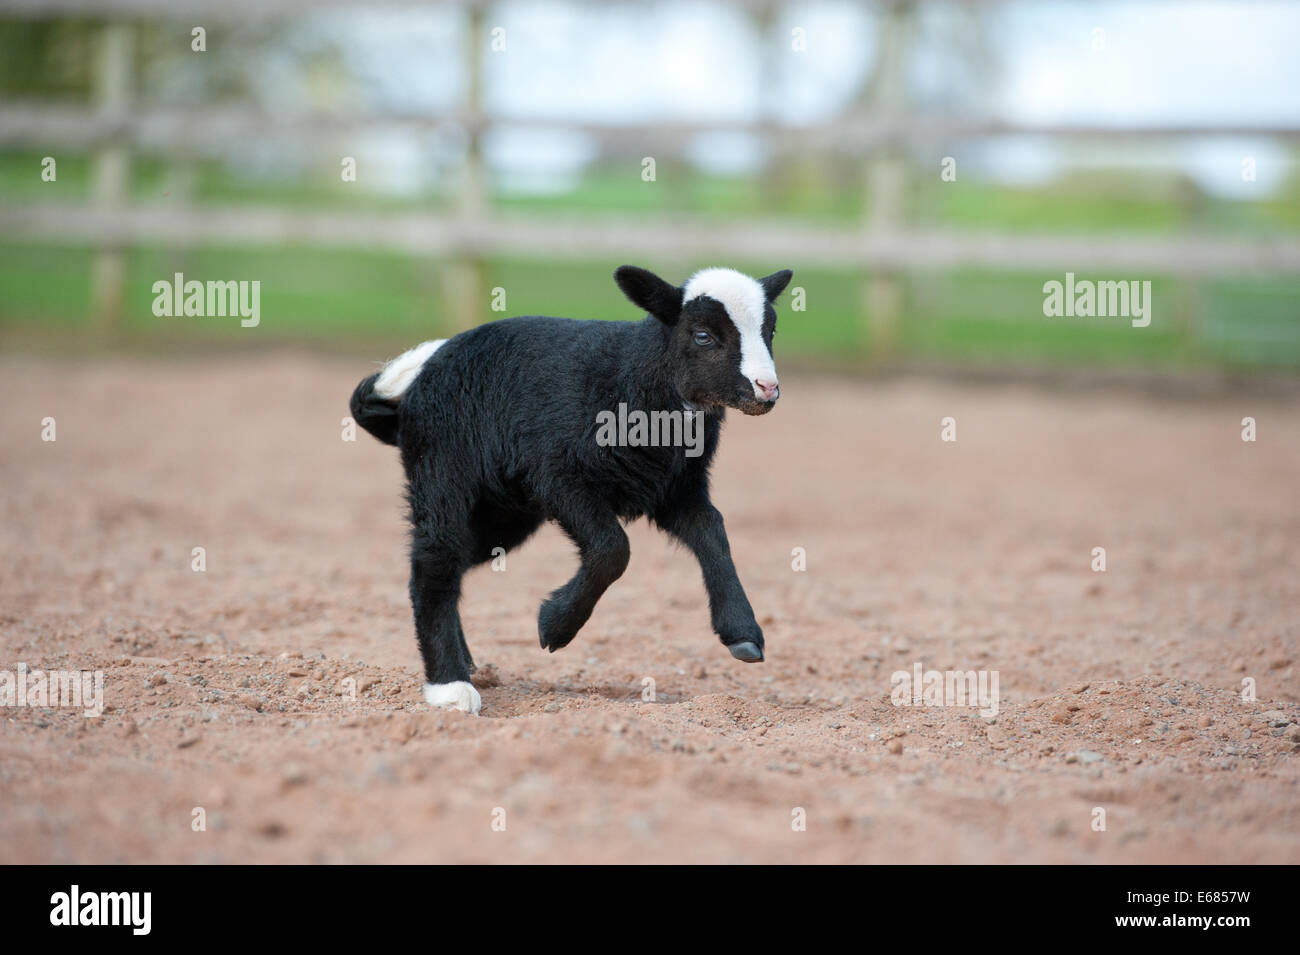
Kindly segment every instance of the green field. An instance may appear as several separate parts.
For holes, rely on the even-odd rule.
[[[902,276],[902,316],[894,355],[873,353],[862,273],[818,268],[793,249],[786,262],[726,263],[758,274],[789,266],[806,294],[807,311],[783,310],[779,334],[780,353],[844,366],[891,358],[991,365],[1088,365],[1155,368],[1210,367],[1300,369],[1300,284],[1293,278],[1188,281],[1152,276],[1094,276],[1098,278],[1150,278],[1155,312],[1150,328],[1132,328],[1124,318],[1044,318],[1042,284],[1060,274],[969,271],[916,273]],[[117,346],[164,347],[283,344],[384,350],[456,330],[445,312],[443,263],[388,253],[280,247],[209,247],[186,250],[138,248],[128,252],[128,295],[121,325],[110,337]],[[1300,237],[1300,189],[1293,185],[1277,197],[1252,203],[1214,200],[1162,183],[1090,176],[1031,190],[976,184],[911,183],[907,199],[908,222],[927,227],[995,229],[1025,233],[1172,235],[1188,228],[1223,235]],[[660,179],[681,171],[680,187],[646,188],[620,171],[597,167],[572,193],[542,197],[497,195],[497,207],[519,213],[645,216],[684,211],[728,221],[777,215],[844,225],[863,216],[862,191],[830,176],[790,170],[776,190],[758,181],[711,178],[660,166]],[[104,343],[81,333],[90,328],[92,249],[32,244],[13,234],[0,240],[0,338],[9,343]],[[166,199],[179,187],[197,205],[269,204],[282,207],[430,210],[448,206],[448,196],[431,194],[398,201],[341,185],[332,171],[313,168],[277,178],[236,173],[213,161],[181,168],[142,158],[133,165],[132,198],[146,203]],[[484,287],[506,289],[506,313],[492,313],[485,295],[480,321],[510,314],[553,314],[592,318],[635,318],[609,276],[622,258],[587,262],[502,259],[484,262]],[[191,279],[255,279],[261,282],[261,325],[247,330],[230,318],[155,318],[152,284],[177,272]],[[0,202],[87,201],[90,164],[75,156],[60,159],[58,183],[40,183],[38,154],[0,154]],[[640,263],[684,279],[672,263]]]

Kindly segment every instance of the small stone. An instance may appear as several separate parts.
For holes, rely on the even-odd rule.
[[[288,834],[288,828],[282,823],[277,820],[264,820],[257,825],[255,830],[258,835],[267,838],[280,838]]]
[[[418,728],[416,717],[407,717],[394,720],[388,731],[388,737],[402,745],[417,734]]]
[[[887,746],[887,751],[893,755],[902,755],[904,748],[903,742],[899,739],[892,739]]]

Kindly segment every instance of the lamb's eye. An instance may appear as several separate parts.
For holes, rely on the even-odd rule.
[[[712,343],[712,339],[708,332],[701,330],[697,330],[694,332],[693,339],[694,343],[699,346],[706,346]]]

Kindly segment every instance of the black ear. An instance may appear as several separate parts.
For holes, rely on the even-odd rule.
[[[615,281],[629,300],[668,325],[675,325],[679,319],[683,304],[684,290],[671,284],[649,271],[635,266],[623,265],[614,272]]]
[[[792,271],[787,269],[776,272],[758,280],[764,290],[767,301],[773,303],[785,289],[792,278]]]

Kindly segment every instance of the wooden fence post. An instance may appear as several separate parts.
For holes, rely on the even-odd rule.
[[[133,26],[126,23],[110,23],[104,27],[100,37],[94,76],[94,104],[102,111],[121,115],[130,101],[134,45]],[[93,333],[103,340],[119,335],[125,294],[127,262],[125,249],[121,244],[100,245],[95,254],[92,266]],[[106,144],[94,156],[92,179],[93,201],[101,208],[120,209],[129,199],[130,175],[130,156],[128,144],[119,141]]]
[[[467,126],[466,152],[458,196],[457,211],[461,228],[471,229],[481,222],[487,210],[487,185],[482,153],[481,134],[483,126],[482,92],[486,35],[483,6],[474,3],[469,10],[467,26],[467,81],[465,114]],[[486,266],[477,250],[449,258],[443,268],[445,295],[454,331],[464,330],[479,324],[486,301]]]
[[[888,120],[897,119],[906,104],[906,63],[910,9],[909,0],[899,0],[882,9],[876,68],[868,90],[868,102],[873,113]],[[901,151],[895,143],[882,148],[868,165],[865,186],[866,218],[864,226],[868,235],[875,238],[896,233],[902,222],[906,172]],[[863,307],[868,317],[867,339],[874,359],[888,359],[898,352],[901,327],[903,279],[894,269],[879,269],[865,279],[863,289]]]

